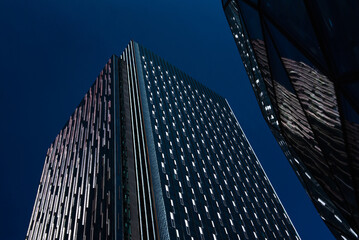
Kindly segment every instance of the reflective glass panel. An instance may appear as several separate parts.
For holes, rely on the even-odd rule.
[[[338,77],[344,74],[347,74],[353,72],[358,72],[359,68],[359,26],[358,21],[359,5],[359,1],[353,0],[332,1],[322,0],[316,1],[308,1],[309,10],[315,21],[314,22],[317,28],[318,34],[322,40],[323,44],[323,51],[325,51],[328,61],[332,62],[332,66],[336,72]]]
[[[291,1],[283,0],[266,0],[262,2],[261,6],[266,15],[275,25],[279,27],[282,32],[290,37],[291,41],[295,41],[297,45],[299,45],[302,49],[300,50],[308,53],[320,63],[324,68],[325,62],[314,31],[308,15],[306,9],[302,0],[295,0]]]

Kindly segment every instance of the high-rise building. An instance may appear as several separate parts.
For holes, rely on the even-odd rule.
[[[231,30],[263,115],[285,154],[321,216],[337,239],[358,239],[359,231],[359,113],[359,86],[358,82],[359,62],[359,30],[357,25],[353,26],[349,22],[355,22],[359,11],[359,3],[355,1],[308,1],[304,0],[284,1],[223,0],[222,4]]]
[[[48,150],[42,175],[26,239],[299,239],[298,235],[243,132],[228,103],[225,99],[138,44],[132,41],[120,57],[112,56],[99,76]]]

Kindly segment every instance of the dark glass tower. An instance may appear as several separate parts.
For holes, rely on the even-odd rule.
[[[219,239],[300,239],[253,151],[230,107],[225,99],[136,43],[132,41],[119,58],[113,55],[66,125],[60,132],[48,151],[26,239]]]
[[[304,0],[284,1],[222,0],[223,7],[234,38],[264,117],[288,159],[326,224],[338,239],[358,239],[359,229],[359,211],[358,207],[359,183],[359,85],[358,79],[359,67],[359,27],[349,23],[356,22],[359,5],[358,1],[310,1]]]

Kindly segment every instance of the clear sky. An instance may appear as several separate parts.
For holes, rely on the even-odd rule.
[[[21,1],[13,0],[0,0],[0,105],[1,109],[0,126],[0,238],[9,240],[14,239],[23,239],[26,233],[47,149],[93,82],[111,55],[115,54],[119,55],[131,39],[135,40],[223,96],[227,98],[252,146],[270,179],[299,234],[304,239],[334,239],[313,206],[263,119],[237,50],[219,0],[139,0],[135,1],[123,0],[62,0],[58,1],[50,0]]]

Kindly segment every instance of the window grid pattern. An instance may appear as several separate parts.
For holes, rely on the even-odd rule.
[[[331,75],[323,64],[323,52],[329,51],[320,47],[316,39],[319,35],[314,33],[313,27],[307,11],[313,11],[307,1],[295,1],[291,2],[281,1],[274,3],[266,1],[260,3],[243,0],[222,1],[229,25],[264,117],[285,154],[321,216],[335,236],[339,239],[358,239],[358,207],[356,199],[358,198],[357,181],[357,145],[353,144],[357,139],[358,114],[355,110],[355,101],[349,101],[345,99],[353,99],[350,93],[346,92],[336,84],[337,79]],[[339,65],[334,65],[331,70],[338,70]],[[335,59],[326,59],[327,63]],[[284,17],[288,21],[280,21]],[[352,89],[355,90],[355,82]]]
[[[48,150],[27,234],[25,239],[105,239],[114,237],[114,214],[113,171],[113,125],[113,108],[112,89],[114,56],[109,61],[66,124]]]
[[[146,87],[153,133],[156,149],[157,161],[164,199],[170,236],[179,239],[299,239],[295,230],[247,140],[226,100],[144,48],[140,46],[141,65]]]

